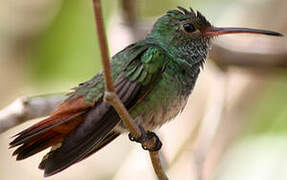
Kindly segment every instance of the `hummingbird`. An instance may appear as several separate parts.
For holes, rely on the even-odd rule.
[[[246,28],[226,27],[214,27],[199,11],[195,12],[192,8],[188,9],[180,7],[174,10],[170,10],[156,21],[150,33],[142,40],[128,46],[111,58],[112,77],[117,94],[137,124],[146,130],[152,131],[172,119],[183,110],[194,87],[198,76],[203,66],[213,39],[220,35],[235,33],[252,33],[276,36],[283,36],[282,34],[272,31]],[[105,88],[103,72],[100,72],[91,79],[78,85],[56,109],[50,116],[15,135],[14,139],[10,144],[10,148],[18,147],[13,153],[17,160],[23,160],[51,146],[51,150],[43,158],[39,165],[40,169],[44,170],[44,176],[51,176],[90,156],[115,139],[121,134],[128,131],[112,106],[103,100]]]

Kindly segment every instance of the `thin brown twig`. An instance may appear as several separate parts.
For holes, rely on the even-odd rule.
[[[104,100],[110,103],[115,109],[119,115],[123,120],[126,126],[134,136],[135,138],[139,138],[141,136],[141,132],[140,130],[131,117],[121,101],[120,100],[118,96],[116,95],[111,73],[111,69],[109,59],[108,51],[107,42],[105,34],[103,19],[101,9],[101,5],[100,0],[93,0],[95,17],[98,35],[102,58],[101,59],[103,65],[103,69],[105,80],[105,84],[106,90]]]
[[[163,180],[167,180],[168,178],[167,176],[163,170],[161,160],[159,155],[159,151],[151,151],[149,152],[152,164],[156,174],[157,174],[158,179]]]
[[[105,83],[106,90],[105,91],[105,98],[104,96],[105,101],[111,104],[115,109],[121,118],[125,125],[129,130],[135,138],[138,138],[145,134],[145,131],[141,131],[139,127],[135,123],[125,107],[115,92],[115,87],[114,89],[113,83],[110,64],[109,60],[107,43],[105,34],[100,0],[93,0],[95,17],[99,39],[100,49],[101,49],[102,61],[104,71]],[[163,169],[159,156],[159,151],[150,152],[150,155],[153,166],[158,179],[162,180],[166,180],[168,179]],[[153,138],[148,141],[141,144],[148,148],[152,149],[155,145],[156,142]]]
[[[103,67],[104,74],[105,78],[105,85],[106,91],[113,92],[115,91],[113,84],[112,78],[111,69],[109,62],[109,59],[107,42],[105,34],[105,32],[103,20],[101,9],[101,5],[100,0],[93,0],[94,10],[95,19],[97,31],[99,35],[98,37],[100,46],[101,56],[102,57],[101,60]]]

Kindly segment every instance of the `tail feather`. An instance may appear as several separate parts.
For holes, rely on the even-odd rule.
[[[38,123],[22,132],[21,132],[16,135],[17,137],[11,142],[10,143],[10,148],[20,145],[24,143],[30,142],[32,141],[43,134],[44,133],[55,127],[59,126],[68,122],[81,115],[86,112],[80,112],[72,115],[70,114],[59,116],[52,116]]]
[[[80,112],[82,112],[86,110],[90,107],[91,107],[91,104],[87,104],[84,99],[85,98],[80,97],[69,101],[65,102],[61,104],[58,106],[56,111],[50,115],[50,117],[41,121],[26,129],[13,136],[14,137],[22,135],[22,136],[37,133],[34,131],[41,131],[41,129],[61,121],[66,118],[74,115]]]
[[[28,143],[25,143],[21,146],[16,149],[13,153],[13,155],[17,155],[16,159],[19,160],[21,160],[29,157],[47,148],[56,143],[61,141],[63,139],[63,135],[54,131],[52,131],[43,134],[36,139],[32,142]]]
[[[20,146],[12,154],[17,156],[17,160],[21,160],[31,156],[63,140],[64,136],[68,134],[68,133],[76,128],[84,119],[86,113],[89,109],[90,105],[86,104],[83,104],[83,98],[78,98],[70,102],[66,102],[62,104],[58,107],[56,112],[46,119],[43,120],[28,128],[21,132],[16,135],[17,136],[10,144],[10,148],[17,146]]]

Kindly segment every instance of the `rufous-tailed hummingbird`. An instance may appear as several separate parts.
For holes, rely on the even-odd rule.
[[[279,33],[271,31],[245,28],[224,28],[212,26],[201,13],[179,7],[177,10],[171,10],[157,20],[152,29],[145,39],[130,45],[112,57],[111,66],[116,92],[131,115],[145,130],[154,130],[173,118],[185,107],[188,97],[191,93],[209,50],[211,40],[218,35],[234,33],[252,33],[279,36],[283,36]],[[13,154],[17,156],[17,160],[25,159],[47,148],[52,147],[50,152],[41,161],[39,168],[44,170],[44,175],[49,176],[59,172],[93,154],[116,138],[122,133],[127,131],[118,115],[111,105],[103,101],[104,89],[104,80],[103,73],[101,72],[90,80],[80,84],[70,93],[65,101],[47,118],[20,132],[10,144],[10,147],[18,147]]]

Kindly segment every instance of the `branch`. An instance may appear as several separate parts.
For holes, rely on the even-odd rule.
[[[99,40],[99,43],[101,51],[103,68],[104,68],[105,85],[106,89],[104,98],[106,102],[110,103],[115,109],[128,129],[135,138],[139,138],[145,135],[145,131],[141,131],[141,130],[133,120],[125,107],[116,94],[112,79],[110,63],[109,61],[107,44],[106,37],[104,29],[103,19],[101,9],[101,5],[100,0],[93,0],[95,18]],[[163,170],[160,160],[158,151],[150,152],[150,155],[153,166],[158,179],[163,180],[168,179]],[[150,149],[154,148],[156,142],[153,138],[143,144],[142,145]]]
[[[168,180],[168,178],[163,169],[160,157],[159,151],[151,151],[149,152],[153,167],[157,176],[159,180]]]
[[[0,133],[2,133],[13,127],[18,125],[26,121],[40,117],[48,115],[50,112],[54,111],[56,106],[61,103],[64,99],[64,95],[54,94],[52,95],[39,96],[27,97],[21,97],[17,99],[12,103],[0,111]]]
[[[277,49],[281,48],[279,49],[281,50],[275,50],[275,49],[269,52],[259,53],[252,51],[256,46],[254,41],[254,43],[250,43],[245,45],[244,49],[245,51],[239,51],[231,48],[227,46],[222,43],[214,43],[213,47],[209,54],[210,57],[217,65],[222,66],[229,66],[250,67],[260,69],[267,69],[279,67],[280,68],[286,68],[287,66],[287,55],[285,46],[282,47],[277,47]]]

